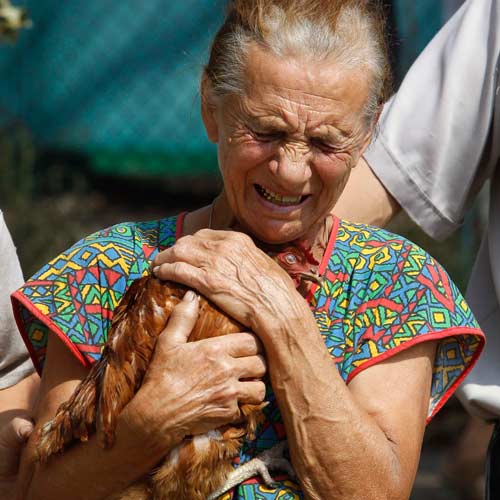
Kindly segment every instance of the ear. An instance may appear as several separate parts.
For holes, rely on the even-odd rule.
[[[201,80],[200,90],[201,96],[201,112],[202,118],[208,138],[213,143],[217,143],[219,134],[218,131],[218,127],[215,115],[216,110],[211,82],[205,73],[204,73]]]

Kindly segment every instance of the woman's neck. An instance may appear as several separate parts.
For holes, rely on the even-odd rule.
[[[182,235],[191,235],[202,229],[206,228],[218,230],[230,229],[236,231],[247,232],[234,216],[226,200],[224,193],[220,193],[213,201],[210,205],[201,208],[186,215],[183,226]],[[325,219],[316,225],[318,226],[311,229],[308,234],[297,240],[304,241],[311,249],[314,257],[319,261],[321,261],[329,239],[333,225],[333,219],[331,215],[327,215]],[[262,246],[270,247],[272,246],[281,247],[286,244],[275,245],[263,244]]]

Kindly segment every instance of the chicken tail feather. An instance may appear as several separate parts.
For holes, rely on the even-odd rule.
[[[99,404],[97,422],[97,428],[100,440],[106,449],[113,445],[118,416],[141,386],[152,357],[158,336],[162,331],[175,304],[180,299],[171,292],[178,292],[156,278],[145,277],[132,284],[117,309],[104,353],[108,361],[99,390]]]
[[[115,431],[117,423],[117,418],[125,406],[133,397],[136,391],[136,377],[142,378],[147,368],[141,370],[136,367],[132,368],[128,362],[125,366],[116,366],[112,364],[107,365],[100,392],[98,416],[97,421],[97,427],[100,440],[105,448],[110,448],[114,443]]]
[[[251,441],[255,439],[256,432],[258,425],[262,424],[265,420],[265,416],[262,411],[266,407],[268,406],[269,402],[264,402],[258,405],[246,404],[241,405],[240,409],[242,414],[246,417],[247,422],[246,427],[246,438]]]

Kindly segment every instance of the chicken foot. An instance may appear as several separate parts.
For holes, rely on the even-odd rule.
[[[214,500],[232,488],[251,478],[258,474],[262,477],[267,486],[272,487],[276,485],[269,472],[271,470],[283,470],[292,478],[296,477],[295,473],[289,461],[284,457],[284,453],[288,448],[288,442],[284,440],[247,462],[232,471],[227,478],[225,483],[208,497],[207,500]]]

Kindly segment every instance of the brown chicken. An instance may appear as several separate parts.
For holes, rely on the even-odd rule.
[[[152,356],[158,335],[162,332],[175,305],[180,302],[188,288],[172,282],[163,282],[154,277],[148,276],[135,281],[123,297],[115,312],[107,341],[99,361],[94,364],[86,378],[79,385],[69,400],[60,406],[55,417],[39,430],[36,447],[38,461],[42,463],[74,441],[86,441],[96,430],[105,448],[112,446],[118,416],[140,387]],[[186,439],[167,455],[162,465],[148,478],[112,498],[117,499],[204,500],[225,491],[224,484],[233,470],[232,461],[238,454],[244,438],[253,439],[256,428],[262,417],[262,405],[241,404],[242,423],[227,425],[204,435]],[[212,303],[200,296],[200,315],[188,341],[245,331],[244,327],[226,315]],[[299,242],[280,251],[268,252],[289,274],[298,288],[304,280],[317,281],[315,271],[317,264],[308,248]],[[257,464],[257,469],[268,483],[271,477]],[[251,471],[249,478],[257,472]]]

